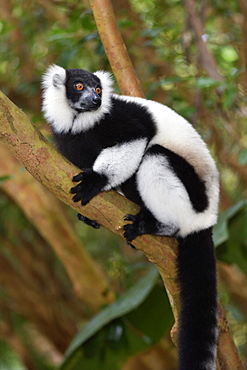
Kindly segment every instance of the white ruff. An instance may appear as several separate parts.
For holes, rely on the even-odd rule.
[[[100,79],[102,88],[102,102],[100,107],[96,111],[79,113],[70,107],[66,94],[65,84],[66,80],[66,70],[56,65],[51,65],[47,70],[43,77],[42,85],[44,90],[43,93],[43,103],[42,108],[45,118],[51,125],[54,131],[58,133],[66,133],[70,131],[75,134],[86,131],[95,125],[103,118],[105,114],[109,112],[111,107],[112,82],[111,73],[100,71],[93,73]]]

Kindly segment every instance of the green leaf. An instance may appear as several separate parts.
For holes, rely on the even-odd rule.
[[[243,200],[231,207],[220,215],[219,216],[217,224],[214,226],[213,235],[214,243],[216,247],[225,242],[229,237],[229,233],[228,224],[231,218],[233,217],[241,211],[246,208],[246,200]]]
[[[5,176],[1,176],[0,179],[0,185],[4,183],[6,181],[11,179],[12,177],[13,176],[6,175]]]
[[[219,86],[219,84],[221,84],[222,83],[213,78],[209,77],[199,77],[196,81],[196,86],[202,89],[211,88]]]
[[[138,331],[144,333],[150,343],[156,343],[161,340],[165,332],[167,332],[171,327],[174,321],[173,315],[167,295],[163,293],[165,293],[164,287],[156,285],[152,290],[149,295],[147,299],[135,310],[131,311],[126,317]]]
[[[121,370],[123,365],[129,357],[149,347],[149,344],[145,337],[140,335],[140,334],[136,329],[123,319],[117,319],[105,326],[83,344],[75,350],[68,360],[60,367],[64,370],[79,370],[83,369],[92,370]]]
[[[78,348],[80,353],[82,344],[85,342],[106,325],[114,320],[123,316],[135,309],[143,302],[150,292],[157,280],[158,276],[158,272],[156,268],[151,264],[149,273],[144,277],[137,282],[131,289],[124,294],[115,302],[109,306],[104,309],[85,325],[72,342],[65,355],[65,360],[60,369],[71,369],[70,357],[73,357],[72,360],[77,362],[76,357],[81,357],[81,354],[77,352]]]
[[[221,55],[224,60],[231,63],[237,61],[239,58],[239,56],[236,50],[230,45],[225,45],[227,46],[221,47]]]
[[[233,105],[236,99],[237,93],[237,91],[235,85],[231,84],[228,84],[224,91],[222,95],[223,109],[226,110],[230,109]]]
[[[247,204],[246,200],[236,204],[224,213],[221,217],[218,228],[218,237],[215,233],[218,245],[216,250],[217,258],[227,263],[233,263],[238,265],[241,270],[247,274],[247,242],[246,244],[247,236]]]
[[[247,149],[246,149],[242,151],[241,151],[239,156],[239,160],[240,164],[244,166],[247,165]]]
[[[78,370],[83,369],[100,370],[120,370],[128,358],[148,348],[153,344],[158,342],[171,327],[174,320],[169,301],[163,286],[155,285],[157,273],[152,265],[151,272],[140,281],[124,295],[120,299],[127,298],[126,303],[131,305],[126,309],[116,312],[114,316],[118,314],[125,313],[120,317],[116,318],[102,327],[86,340],[82,341],[80,345],[76,346],[61,366],[61,370]],[[118,306],[119,300],[110,306]],[[108,307],[102,311],[108,311]],[[145,295],[149,291],[148,296]],[[143,302],[144,295],[146,297]]]
[[[19,357],[17,355],[5,342],[1,340],[0,343],[0,369],[3,370],[9,370],[7,369],[16,370],[25,370],[26,368],[20,361]]]

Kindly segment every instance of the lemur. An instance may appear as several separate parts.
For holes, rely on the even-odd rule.
[[[212,236],[212,227],[217,221],[219,190],[219,180],[215,163],[202,139],[189,122],[168,107],[156,102],[140,98],[117,95],[113,93],[111,76],[108,72],[100,71],[93,73],[80,69],[65,69],[56,65],[51,65],[43,76],[43,112],[52,130],[55,143],[61,153],[83,171],[72,179],[78,184],[72,187],[73,200],[85,205],[100,192],[116,189],[141,207],[137,215],[126,215],[123,236],[131,243],[137,236],[147,234],[177,237],[178,243],[177,271],[181,295],[181,307],[178,340],[179,351],[178,370],[216,370],[217,326],[217,303],[216,266]],[[81,215],[80,218],[93,227],[99,227],[98,223]]]

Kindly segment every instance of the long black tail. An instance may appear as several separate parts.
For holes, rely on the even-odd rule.
[[[212,370],[216,369],[217,328],[217,288],[216,265],[212,235],[212,228],[191,234],[184,238],[179,238],[179,247],[177,263],[178,271],[178,275],[181,292],[181,312],[179,320],[179,332],[178,336],[179,352],[179,370]]]

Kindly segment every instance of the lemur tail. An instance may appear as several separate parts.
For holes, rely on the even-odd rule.
[[[212,238],[212,227],[179,239],[179,247],[177,263],[178,269],[178,275],[181,292],[181,312],[180,316],[178,340],[179,348],[179,370],[216,370],[217,328],[217,291],[216,262],[214,252],[214,246]]]

